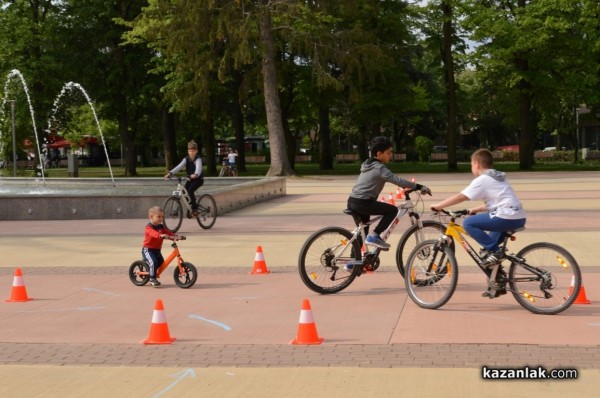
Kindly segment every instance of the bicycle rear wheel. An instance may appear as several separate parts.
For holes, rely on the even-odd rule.
[[[196,218],[199,225],[204,229],[210,229],[214,224],[216,220],[217,216],[217,212],[216,203],[214,199],[211,195],[207,194],[203,194],[198,200],[198,214]]]
[[[164,224],[167,229],[174,233],[178,231],[181,226],[183,218],[183,210],[180,198],[174,196],[167,199],[164,206]]]
[[[522,249],[517,255],[524,263],[512,262],[509,271],[509,283],[512,294],[520,305],[533,313],[551,315],[559,313],[570,307],[577,298],[581,285],[581,271],[575,259],[566,249],[551,243],[541,242],[532,244]]]
[[[142,286],[148,283],[149,279],[149,267],[146,262],[141,260],[137,260],[130,265],[129,272],[129,276],[130,280],[134,285],[138,286]]]
[[[181,288],[188,288],[192,287],[195,283],[197,279],[197,271],[196,267],[192,264],[188,262],[182,262],[183,273],[181,274],[178,266],[175,266],[173,277],[174,277],[175,284]]]
[[[456,288],[458,277],[458,269],[453,250],[449,247],[444,245],[440,245],[437,240],[428,240],[417,245],[408,258],[406,268],[406,273],[405,284],[408,295],[418,306],[428,309],[436,309],[444,305],[452,296]]]
[[[357,275],[362,272],[362,266],[354,266],[353,270],[345,270],[343,266],[350,261],[361,260],[361,254],[360,247],[357,241],[353,241],[350,247],[348,244],[353,236],[348,230],[337,227],[329,227],[320,230],[311,235],[304,244],[299,255],[298,268],[302,280],[308,288],[318,293],[325,294],[337,293],[350,285]]]
[[[440,222],[433,220],[424,220],[422,222],[423,228],[419,228],[419,224],[414,224],[405,231],[399,241],[396,254],[396,261],[398,269],[403,278],[405,276],[405,265],[409,255],[414,249],[416,245],[427,240],[436,239],[445,233],[446,226]],[[454,250],[454,242],[452,241],[450,245],[450,249]]]

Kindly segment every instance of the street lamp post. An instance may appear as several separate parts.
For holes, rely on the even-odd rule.
[[[16,177],[17,173],[17,165],[16,144],[15,123],[15,104],[16,100],[9,100],[7,101],[11,103],[11,116],[12,134],[13,156],[13,177]]]

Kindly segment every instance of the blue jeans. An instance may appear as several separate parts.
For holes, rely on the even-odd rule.
[[[512,220],[495,217],[491,218],[489,213],[480,213],[475,215],[467,217],[464,222],[463,226],[467,233],[485,249],[489,251],[495,251],[499,250],[499,245],[503,240],[505,236],[505,232],[523,227],[526,223],[526,219],[520,219]]]

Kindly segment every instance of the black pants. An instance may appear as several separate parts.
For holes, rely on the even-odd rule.
[[[377,225],[373,231],[379,235],[388,228],[398,214],[398,208],[395,206],[385,202],[381,202],[374,199],[359,199],[351,197],[348,200],[347,207],[362,216],[361,219],[364,224],[369,221],[371,215],[381,215],[383,216],[378,225]]]
[[[204,179],[203,174],[195,179],[191,180],[188,181],[185,186],[186,189],[190,198],[191,204],[193,210],[197,210],[198,206],[197,201],[195,195],[195,191],[202,186],[204,182]]]

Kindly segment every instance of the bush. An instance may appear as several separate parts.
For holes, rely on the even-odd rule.
[[[418,154],[419,160],[422,162],[427,162],[433,150],[434,145],[432,140],[426,137],[422,136],[417,136],[415,139],[415,149]]]

